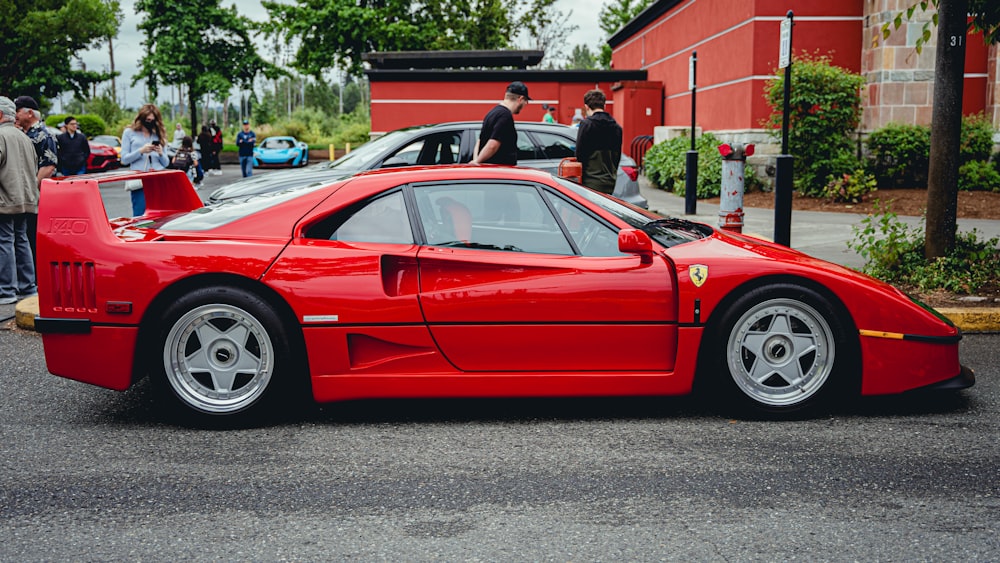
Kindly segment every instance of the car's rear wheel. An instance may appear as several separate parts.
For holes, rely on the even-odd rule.
[[[739,298],[724,316],[720,325],[719,341],[725,343],[724,363],[721,367],[723,386],[729,398],[739,406],[771,413],[788,413],[816,407],[827,402],[834,395],[846,388],[851,374],[843,373],[851,364],[852,348],[843,324],[834,307],[824,298],[810,289],[788,284],[756,289]]]
[[[279,316],[268,303],[255,294],[240,289],[225,287],[210,287],[196,290],[178,299],[164,314],[159,341],[161,356],[159,381],[186,413],[204,417],[217,417],[245,421],[260,417],[287,383],[290,358],[289,345]]]

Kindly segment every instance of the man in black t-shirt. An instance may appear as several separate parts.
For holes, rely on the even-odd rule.
[[[524,82],[516,81],[507,86],[504,99],[496,106],[488,112],[483,121],[479,139],[472,163],[479,164],[487,163],[492,164],[517,165],[517,136],[514,124],[513,115],[518,114],[531,99],[528,94],[528,90]]]

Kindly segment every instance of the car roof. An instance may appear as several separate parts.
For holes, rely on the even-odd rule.
[[[470,128],[478,128],[482,126],[482,121],[473,121],[459,121],[430,124],[416,125],[397,129],[393,131],[401,131],[424,132],[437,129]],[[545,130],[547,129],[557,131],[574,130],[573,128],[566,125],[555,123],[547,123],[535,121],[519,121],[515,120],[515,127],[537,130]]]

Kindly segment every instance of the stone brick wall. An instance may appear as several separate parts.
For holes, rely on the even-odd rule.
[[[872,131],[892,122],[911,123],[929,125],[931,121],[936,43],[936,33],[932,26],[932,39],[924,44],[920,54],[915,51],[916,42],[923,32],[923,23],[932,19],[932,12],[915,11],[913,21],[904,23],[899,29],[894,29],[888,39],[882,39],[882,27],[885,22],[891,22],[895,15],[906,10],[915,0],[864,0],[864,28],[863,37],[867,44],[862,53],[861,72],[868,84],[862,96],[862,131]]]
[[[882,39],[881,30],[884,23],[891,22],[895,16],[914,4],[917,0],[864,0],[864,38],[866,42],[862,54],[861,72],[868,84],[862,96],[863,117],[861,127],[864,132],[870,132],[892,122],[930,125],[934,84],[934,60],[936,55],[937,29],[930,25],[931,37],[918,55],[914,46],[924,31],[924,22],[932,21],[933,5],[926,13],[917,8],[912,21],[904,21],[900,29],[894,29],[888,39]],[[1000,58],[996,44],[987,48],[988,60],[985,111],[996,129],[1000,129]],[[980,39],[971,37],[966,49],[983,49]]]

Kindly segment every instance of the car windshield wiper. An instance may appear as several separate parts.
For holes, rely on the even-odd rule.
[[[498,246],[490,244],[462,241],[447,241],[449,242],[435,243],[433,246],[454,247],[495,250],[517,252],[523,252],[523,250],[513,245]]]
[[[701,224],[685,219],[673,217],[669,217],[652,221],[643,226],[643,230],[653,227],[664,227],[691,231],[701,233],[704,227]]]

